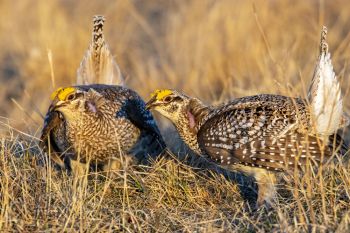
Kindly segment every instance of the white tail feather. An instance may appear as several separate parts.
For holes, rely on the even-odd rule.
[[[77,71],[77,85],[84,85],[96,83],[104,84],[117,85],[124,85],[124,81],[122,75],[118,66],[114,59],[104,38],[103,29],[104,22],[105,20],[103,16],[94,16],[93,22],[93,26],[92,41],[89,46],[88,50],[87,50]]]
[[[324,135],[329,135],[334,133],[338,129],[344,125],[346,120],[343,110],[343,103],[341,89],[333,68],[330,54],[328,51],[328,45],[326,42],[327,28],[324,26],[321,34],[320,53],[311,84],[309,89],[308,98],[311,105],[312,116],[313,118],[317,133]]]

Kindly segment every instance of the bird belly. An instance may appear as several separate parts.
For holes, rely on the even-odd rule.
[[[92,161],[103,162],[111,158],[118,158],[121,156],[126,155],[133,145],[137,142],[140,132],[138,128],[134,126],[131,122],[125,119],[114,119],[111,123],[102,124],[98,122],[92,125],[86,124],[78,130],[68,127],[68,137],[76,153],[74,157],[82,162]]]

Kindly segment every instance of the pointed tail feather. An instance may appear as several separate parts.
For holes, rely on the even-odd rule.
[[[85,54],[79,67],[77,71],[77,85],[84,85],[96,83],[102,84],[119,85],[123,85],[124,81],[122,75],[118,66],[114,59],[104,38],[103,29],[105,18],[102,16],[94,16],[93,21],[93,27],[92,40],[88,49]]]
[[[308,98],[311,106],[312,115],[317,133],[324,135],[331,135],[338,129],[344,125],[345,116],[343,110],[343,102],[340,85],[334,72],[329,51],[328,50],[328,45],[326,41],[327,30],[324,26],[321,34],[320,53],[308,94]]]

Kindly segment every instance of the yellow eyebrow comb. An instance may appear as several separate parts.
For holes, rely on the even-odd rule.
[[[159,90],[155,90],[151,95],[151,97],[156,97],[157,100],[160,100],[164,98],[164,97],[169,95],[173,93],[173,91],[168,89],[161,90],[157,89]]]
[[[69,94],[73,93],[76,89],[72,87],[63,88],[61,87],[57,89],[51,94],[50,99],[53,100],[57,97],[58,99],[62,101],[66,99]]]

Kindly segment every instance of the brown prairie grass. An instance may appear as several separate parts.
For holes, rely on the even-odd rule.
[[[334,67],[340,79],[345,97],[345,108],[349,113],[350,103],[349,99],[350,17],[350,6],[347,1],[302,1],[184,0],[176,1],[172,0],[66,1],[51,0],[19,1],[1,0],[0,5],[0,116],[1,143],[0,158],[0,231],[104,232],[109,231],[142,232],[317,232],[350,232],[350,167],[339,159],[339,163],[326,168],[320,173],[294,177],[280,189],[277,207],[273,210],[252,210],[250,201],[241,197],[241,191],[237,184],[240,178],[208,165],[195,157],[187,156],[187,150],[178,140],[174,140],[174,130],[165,119],[157,117],[167,142],[172,150],[172,156],[154,162],[151,166],[126,169],[115,176],[107,177],[103,174],[93,174],[79,178],[68,175],[53,168],[46,160],[38,146],[38,137],[51,92],[58,86],[74,84],[77,68],[90,39],[91,21],[93,15],[102,14],[106,16],[106,38],[127,80],[127,84],[147,100],[151,91],[157,88],[175,88],[214,104],[236,97],[261,93],[272,93],[304,97],[311,78],[318,53],[319,35],[322,25],[327,25],[329,34],[328,39]]]

